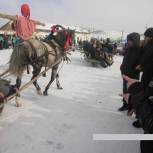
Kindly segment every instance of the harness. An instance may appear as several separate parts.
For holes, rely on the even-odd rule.
[[[36,67],[38,67],[42,66],[45,61],[45,71],[48,64],[48,56],[50,55],[55,56],[55,61],[58,60],[59,56],[60,58],[60,55],[64,56],[64,51],[54,39],[51,40],[49,41],[50,40],[42,42],[41,43],[42,47],[43,46],[45,53],[38,57],[37,55],[37,51],[36,48],[30,40],[28,40],[26,41],[29,46],[33,52],[32,53],[32,58],[28,58],[28,60],[30,63],[32,65]],[[57,49],[62,50],[63,50],[63,53],[59,54],[57,50]],[[49,51],[48,46],[52,47],[53,49],[53,50],[52,50],[50,50]],[[55,52],[54,54],[53,51],[54,50]]]
[[[32,41],[28,40],[26,41],[32,50],[33,51],[32,56],[32,58],[28,58],[29,61],[31,65],[36,66],[36,67],[40,65],[38,64],[42,64],[43,60],[45,60],[45,67],[47,67],[48,59],[48,52],[47,48],[42,44],[44,43],[40,43],[43,45],[45,52],[45,53],[38,57],[37,54],[37,52],[35,46],[30,42]],[[45,59],[42,58],[45,57]]]
[[[31,59],[29,56],[27,56],[28,60],[32,66],[39,67],[43,65],[44,61],[45,61],[45,69],[46,69],[48,62],[48,56],[51,55],[55,56],[55,60],[57,60],[59,57],[59,55],[62,55],[64,60],[69,61],[71,60],[67,57],[65,50],[66,51],[67,48],[70,41],[70,37],[68,35],[67,31],[62,26],[58,25],[57,24],[54,28],[54,30],[52,32],[53,34],[56,30],[55,29],[57,27],[61,27],[63,29],[64,33],[64,34],[67,39],[63,47],[62,47],[58,44],[54,38],[50,40],[48,40],[48,39],[44,41],[45,43],[41,42],[42,47],[43,46],[45,53],[38,57],[36,48],[30,40],[28,40],[26,41],[29,46],[33,52],[32,53]],[[54,54],[51,49],[49,52],[47,45],[44,44],[46,43],[56,51],[55,52]],[[58,49],[62,51],[61,54],[58,54],[57,48]],[[28,67],[28,64],[27,65]]]

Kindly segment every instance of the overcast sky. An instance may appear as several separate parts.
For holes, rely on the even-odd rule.
[[[153,0],[0,0],[0,12],[4,13],[13,14],[20,14],[20,5],[23,3],[28,3],[31,8],[31,18],[46,22],[53,23],[59,23],[71,25],[78,25],[86,27],[92,27],[104,30],[110,30],[121,31],[123,30],[127,32],[139,32],[143,33],[147,24],[149,27],[153,26]],[[0,22],[2,22],[2,19],[0,19]]]

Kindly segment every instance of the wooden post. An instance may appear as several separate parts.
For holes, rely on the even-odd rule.
[[[11,20],[16,20],[17,19],[17,15],[12,15],[0,13],[0,18]],[[39,21],[33,20],[31,21],[33,21],[38,25],[45,26],[45,24]]]

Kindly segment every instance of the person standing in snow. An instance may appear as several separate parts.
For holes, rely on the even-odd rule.
[[[146,30],[144,34],[145,36],[145,45],[143,49],[143,53],[144,52],[139,66],[136,67],[143,72],[140,83],[139,82],[139,86],[134,86],[134,85],[129,88],[129,92],[132,96],[133,92],[133,91],[140,91],[144,92],[144,95],[148,97],[148,94],[151,98],[153,95],[152,90],[150,90],[151,89],[153,88],[149,88],[149,91],[148,93],[148,87],[151,81],[152,83],[153,81],[152,82],[153,78],[153,28],[150,28]],[[139,122],[139,120],[137,120],[132,124],[136,127],[141,127],[141,126]],[[131,87],[132,89],[134,88],[135,90],[132,90],[132,92],[130,91]],[[153,86],[151,85],[150,85],[151,87]],[[133,93],[137,94],[135,92]]]
[[[145,36],[144,53],[139,66],[136,68],[139,68],[143,73],[140,82],[139,81],[132,78],[130,78],[127,76],[123,76],[124,78],[128,83],[128,92],[130,96],[127,100],[128,103],[131,102],[133,96],[135,96],[135,98],[133,102],[135,108],[137,120],[134,123],[133,121],[133,126],[138,128],[141,127],[143,128],[145,134],[153,134],[153,28],[149,28],[145,31],[144,36]],[[140,144],[141,148],[141,153],[152,153],[153,147],[153,140],[141,140]]]
[[[136,67],[139,63],[140,51],[140,35],[137,33],[132,33],[127,36],[127,43],[128,45],[126,50],[125,53],[122,63],[120,67],[121,73],[123,75],[125,75],[131,78],[135,79],[139,79],[139,75],[140,73],[137,69],[136,71]],[[123,97],[123,105],[117,110],[121,111],[128,110],[128,105]],[[124,96],[127,92],[127,82],[124,78],[123,80],[123,94]]]

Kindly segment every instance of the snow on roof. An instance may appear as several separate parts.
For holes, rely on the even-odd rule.
[[[45,23],[45,26],[37,25],[36,24],[36,29],[46,30],[50,30],[51,28],[54,24]]]
[[[103,39],[107,38],[118,39],[119,38],[126,39],[128,33],[121,31],[102,31],[98,30],[100,31],[96,31],[92,33],[93,37],[100,38],[105,38]]]

